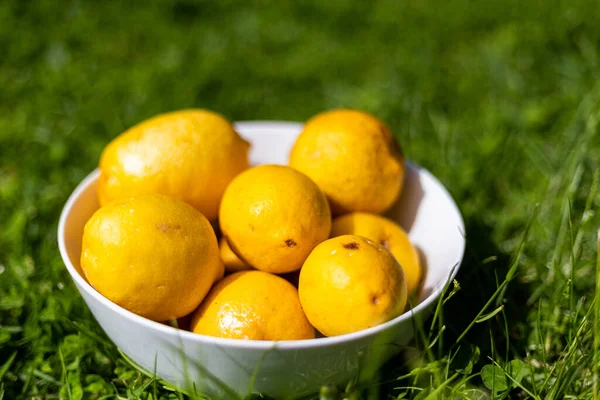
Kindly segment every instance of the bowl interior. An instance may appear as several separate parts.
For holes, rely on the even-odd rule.
[[[408,162],[403,192],[397,203],[385,215],[399,222],[408,233],[413,244],[419,249],[426,271],[418,303],[412,312],[417,312],[435,301],[446,282],[454,276],[462,258],[465,244],[463,220],[457,207],[445,188],[427,171]],[[96,195],[96,185],[99,172],[94,170],[77,188],[66,205],[59,226],[59,242],[65,263],[74,279],[78,280],[85,290],[94,291],[87,283],[83,282],[80,264],[81,244],[84,225],[99,207]],[[287,164],[289,154],[294,142],[302,127],[300,123],[264,122],[237,122],[236,127],[242,136],[252,144],[250,155],[251,164]]]

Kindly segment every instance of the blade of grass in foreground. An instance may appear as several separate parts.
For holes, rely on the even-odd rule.
[[[65,364],[63,355],[61,349],[60,351],[60,348],[58,352],[62,370],[62,373],[61,380],[66,388],[69,400],[70,399],[72,399],[72,395],[70,386],[68,380],[68,372]]]
[[[598,400],[599,384],[600,352],[600,229],[597,233],[596,263],[596,281],[594,305],[595,310],[594,327],[594,343],[593,378],[593,396],[594,400]]]
[[[6,362],[0,368],[0,382],[2,382],[2,379],[5,374],[9,369],[16,357],[17,353],[16,351],[14,352],[13,352]]]
[[[494,293],[471,322],[469,324],[454,343],[453,348],[461,342],[461,341],[482,316],[484,313],[500,294],[503,293],[504,288],[510,283],[516,273],[520,260],[522,254],[526,245],[531,226],[537,215],[539,208],[539,202],[535,207],[531,217],[528,222],[525,228],[519,249],[515,258],[515,259],[509,269],[503,282],[498,287]]]
[[[210,397],[202,393],[198,393],[193,387],[189,390],[181,387],[175,386],[170,383],[163,380],[157,377],[156,374],[149,371],[140,366],[128,357],[121,349],[117,349],[121,356],[131,367],[139,372],[143,375],[152,380],[155,380],[160,383],[166,388],[176,391],[183,394],[189,398],[194,400],[209,399]],[[227,394],[231,398],[239,398],[236,393],[232,391],[226,384],[223,388]],[[217,384],[222,384],[222,382],[218,380]]]
[[[594,355],[590,354],[584,354],[576,359],[579,350],[581,350],[586,336],[591,334],[593,327],[589,327],[589,320],[593,311],[595,310],[595,306],[592,304],[582,319],[573,339],[567,345],[566,350],[555,364],[556,366],[550,372],[542,387],[543,390],[547,384],[551,384],[549,393],[545,399],[560,399],[564,398],[564,390],[585,365],[589,365],[584,360],[592,361]],[[552,377],[556,378],[551,383],[550,380]]]
[[[503,367],[496,361],[492,359],[491,358],[492,363],[503,371],[505,375],[514,385],[514,386],[519,388],[529,395],[532,399],[534,399],[539,400],[539,396],[535,394],[530,391],[519,381],[515,380],[511,374],[507,372],[505,368],[501,368]]]

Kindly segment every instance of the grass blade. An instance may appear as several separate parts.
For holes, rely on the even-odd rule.
[[[475,323],[481,323],[488,320],[492,318],[499,313],[504,309],[504,306],[502,305],[500,306],[491,312],[487,314],[475,319]]]
[[[521,243],[515,259],[510,267],[504,280],[498,287],[494,293],[472,321],[463,331],[456,341],[453,347],[459,343],[476,323],[476,322],[496,299],[513,278],[516,272],[527,241],[530,230],[539,208],[539,204],[536,204],[535,208],[523,234]]]
[[[595,310],[594,315],[595,315],[594,322],[594,348],[593,355],[594,353],[593,362],[593,396],[594,400],[598,400],[599,396],[598,394],[600,389],[599,387],[600,359],[600,229],[597,233],[596,262],[596,281],[594,305]]]
[[[7,372],[14,361],[16,357],[17,353],[16,351],[9,356],[8,360],[4,363],[0,369],[0,382],[1,382],[6,372]]]

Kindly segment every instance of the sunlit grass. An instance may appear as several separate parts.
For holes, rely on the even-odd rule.
[[[449,189],[465,216],[467,239],[466,260],[429,321],[418,321],[416,338],[406,350],[367,380],[328,386],[308,398],[598,399],[600,358],[600,261],[598,254],[600,155],[599,122],[600,114],[600,9],[594,1],[500,2],[453,1],[281,2],[256,7],[250,3],[174,1],[140,2],[0,1],[0,399],[170,399],[203,398],[174,388],[132,365],[109,341],[93,319],[61,263],[56,244],[56,226],[60,209],[75,185],[95,167],[104,144],[127,127],[157,113],[188,107],[207,107],[236,120],[272,119],[301,121],[326,108],[348,106],[371,112],[386,120],[396,134],[408,158],[432,171]]]

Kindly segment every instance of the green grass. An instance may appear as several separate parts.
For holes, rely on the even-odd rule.
[[[408,157],[432,171],[448,187],[464,214],[469,239],[465,260],[457,279],[461,289],[450,287],[443,306],[402,355],[392,360],[375,380],[355,385],[325,388],[314,398],[475,398],[597,399],[600,359],[600,304],[598,251],[600,156],[600,10],[595,1],[443,1],[317,2],[250,2],[136,1],[0,1],[0,399],[153,399],[186,398],[132,367],[97,326],[62,265],[56,243],[56,224],[61,207],[76,184],[96,165],[103,146],[126,128],[156,113],[188,107],[208,107],[236,120],[273,119],[301,121],[322,110],[345,105],[377,114],[394,129]]]

